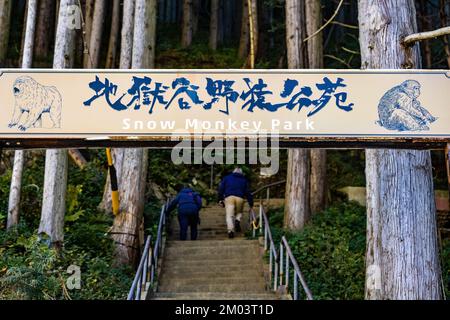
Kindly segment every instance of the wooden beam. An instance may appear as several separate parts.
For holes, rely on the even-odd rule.
[[[419,138],[415,137],[407,138],[378,138],[360,137],[356,138],[338,137],[291,137],[289,138],[280,138],[279,143],[279,148],[298,148],[302,147],[311,148],[336,148],[340,149],[357,148],[382,148],[405,149],[423,149],[444,150],[450,141],[450,138]],[[104,148],[109,147],[132,148],[140,147],[153,148],[171,148],[177,145],[181,140],[173,140],[169,137],[138,137],[131,139],[124,137],[111,137],[108,139],[93,140],[80,138],[61,138],[57,139],[45,138],[21,138],[0,139],[0,148],[9,149],[31,149],[54,148]],[[206,139],[201,142],[203,147],[208,145],[213,141]]]

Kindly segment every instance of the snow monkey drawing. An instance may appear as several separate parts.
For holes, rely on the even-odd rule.
[[[437,119],[433,116],[423,107],[417,99],[420,94],[420,82],[413,80],[407,80],[402,83],[392,88],[386,92],[380,100],[378,107],[379,120],[378,123],[383,127],[390,130],[405,131],[412,131],[429,130],[428,124],[433,122]]]
[[[60,128],[61,118],[62,99],[60,94],[56,88],[52,86],[45,86],[40,84],[30,77],[26,76],[23,76],[16,79],[13,86],[13,93],[15,97],[15,103],[13,115],[8,127],[12,128],[17,125],[17,128],[24,131],[31,127],[35,126],[41,118],[43,113],[48,113],[53,124],[52,128]],[[26,116],[22,115],[26,112]]]

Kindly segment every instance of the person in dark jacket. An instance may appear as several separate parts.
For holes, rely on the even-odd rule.
[[[236,167],[232,173],[224,177],[219,186],[218,195],[220,204],[225,207],[226,215],[226,220],[229,238],[234,238],[234,232],[240,232],[241,228],[240,224],[243,212],[244,200],[246,198],[251,209],[253,206],[253,198],[248,179],[243,175],[242,168]]]
[[[200,195],[192,189],[188,187],[183,187],[178,194],[174,200],[172,200],[168,207],[169,212],[178,207],[178,216],[180,228],[180,240],[187,240],[187,230],[190,226],[191,240],[197,240],[198,231],[197,227],[199,223],[199,212],[202,206],[202,200]]]

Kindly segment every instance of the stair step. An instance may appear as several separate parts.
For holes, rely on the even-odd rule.
[[[189,269],[177,268],[167,268],[163,271],[161,275],[161,279],[166,278],[172,279],[180,277],[201,278],[199,277],[214,278],[212,279],[218,278],[238,276],[241,277],[246,278],[254,276],[262,277],[263,275],[262,268],[258,268],[255,266],[251,265],[247,268],[233,268],[231,271],[227,266],[227,270],[219,269],[219,268],[211,270],[205,270],[205,267],[200,270],[193,268]]]
[[[217,284],[210,284],[206,285],[196,284],[188,284],[188,285],[173,283],[165,285],[160,285],[158,289],[159,292],[228,292],[232,293],[237,292],[244,293],[248,292],[255,293],[264,293],[266,290],[265,286],[261,283],[243,283]]]
[[[193,241],[171,241],[167,243],[167,247],[172,247],[179,246],[183,247],[188,246],[200,247],[202,246],[206,247],[229,246],[233,246],[237,247],[242,245],[246,246],[249,245],[253,245],[257,246],[259,242],[257,240],[237,239],[223,239],[225,240]]]
[[[217,264],[222,263],[225,265],[242,263],[244,261],[254,261],[255,263],[262,258],[257,254],[249,254],[243,259],[242,255],[236,254],[226,254],[224,255],[219,253],[214,255],[208,254],[199,254],[191,255],[186,257],[182,256],[166,256],[165,261],[169,264],[191,264],[195,265],[196,263],[199,267],[208,264]]]
[[[222,232],[199,232],[197,236],[197,240],[205,240],[209,239],[211,240],[216,239],[220,240],[221,239],[228,239],[228,233],[224,231]],[[179,234],[180,233],[176,232],[169,235],[170,240],[171,239],[179,239]],[[237,238],[243,238],[245,234],[239,233],[235,233],[234,237]],[[188,232],[187,239],[190,240],[190,235]]]
[[[230,255],[244,256],[244,257],[248,254],[252,255],[253,254],[259,255],[259,250],[257,246],[253,245],[229,246],[218,246],[216,247],[212,246],[206,247],[208,246],[197,247],[193,246],[181,247],[167,247],[165,253],[167,258],[173,255],[185,255],[188,257],[192,255],[204,255],[208,254],[213,256],[218,255],[222,255],[225,259],[225,256]]]
[[[198,265],[182,265],[166,264],[164,267],[162,277],[165,273],[169,274],[174,273],[194,274],[197,272],[202,271],[208,273],[217,273],[226,271],[231,272],[245,272],[248,270],[253,270],[256,272],[262,272],[262,266],[260,263],[256,264],[249,262],[242,263],[240,260],[239,263],[233,264],[218,263],[214,264],[213,263],[207,264],[203,264],[200,269]]]
[[[152,298],[152,299],[157,300],[277,300],[278,298],[276,294],[272,293],[218,293],[208,292],[204,293],[196,292],[174,293],[168,293],[156,292]]]
[[[242,265],[244,262],[247,263],[253,264],[254,266],[261,263],[260,258],[248,259],[243,260],[242,258],[234,259],[227,259],[223,260],[219,259],[215,260],[210,260],[206,259],[202,260],[201,259],[187,260],[179,259],[181,260],[168,259],[164,259],[164,268],[168,267],[171,265],[176,264],[181,265],[187,268],[193,268],[191,267],[206,269],[218,267],[226,268],[231,267]]]
[[[199,234],[197,238],[197,240],[203,241],[214,240],[223,240],[228,239],[228,235],[225,233],[221,234]],[[179,239],[179,235],[177,234],[173,234],[168,237],[170,241],[171,240],[177,240]],[[244,235],[243,234],[239,235],[240,234],[236,235],[235,235],[234,239],[245,239]],[[188,239],[190,242],[190,237],[188,234]]]
[[[204,276],[192,277],[189,275],[173,277],[162,277],[159,283],[160,288],[164,288],[164,286],[172,286],[170,285],[180,286],[199,285],[197,286],[216,285],[236,285],[240,284],[245,285],[255,285],[259,284],[263,288],[265,285],[265,281],[263,277],[257,275],[259,274],[255,274],[247,277],[238,275],[230,275],[223,277],[210,277]]]

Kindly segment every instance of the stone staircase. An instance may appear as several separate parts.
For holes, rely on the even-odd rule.
[[[241,223],[243,231],[236,234],[235,239],[228,239],[225,220],[225,209],[218,206],[203,208],[200,214],[201,222],[199,229],[199,236],[197,241],[178,241],[179,229],[177,219],[173,219],[165,249],[158,285],[158,290],[150,299],[214,300],[265,299],[263,300],[278,299],[277,295],[267,289],[266,275],[261,247],[257,240],[247,240],[244,236],[245,230],[248,226],[248,207]]]

